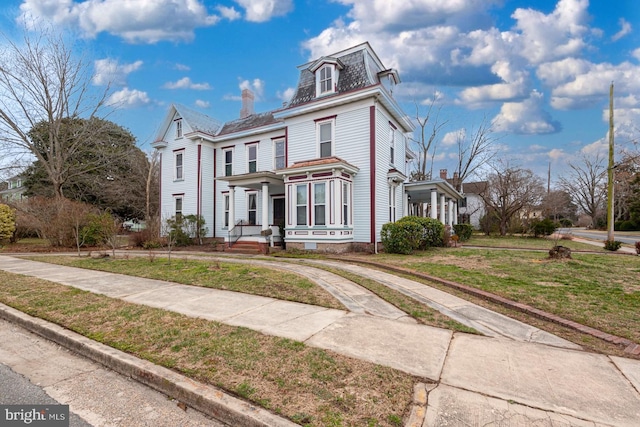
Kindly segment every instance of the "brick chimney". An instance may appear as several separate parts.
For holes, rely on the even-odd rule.
[[[240,118],[245,118],[253,114],[254,114],[254,94],[248,89],[242,89],[242,108],[240,112]]]
[[[448,170],[446,169],[440,169],[440,178],[446,180],[447,178]]]

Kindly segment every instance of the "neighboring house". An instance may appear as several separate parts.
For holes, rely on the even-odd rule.
[[[161,153],[161,212],[164,218],[176,215],[197,214],[204,218],[211,237],[223,238],[230,244],[240,239],[257,241],[264,245],[280,240],[279,229],[283,230],[287,248],[340,252],[353,250],[356,245],[370,250],[377,249],[382,225],[408,215],[409,199],[414,202],[427,197],[441,207],[433,210],[431,215],[451,224],[455,222],[456,201],[461,195],[443,180],[412,184],[411,190],[405,186],[408,159],[411,155],[407,147],[407,134],[413,130],[412,123],[393,97],[395,86],[400,83],[398,72],[385,67],[367,42],[357,46],[301,65],[298,86],[290,102],[281,109],[259,114],[253,113],[253,95],[247,89],[242,92],[241,118],[224,124],[178,104],[171,107],[152,146]]]
[[[0,201],[20,201],[25,197],[24,193],[26,189],[23,184],[23,175],[17,175],[7,180],[0,191]]]
[[[487,185],[487,181],[480,181],[476,182],[462,183],[461,193],[464,195],[459,204],[459,222],[469,224],[476,229],[480,229],[480,220],[486,213],[485,203],[484,202],[480,195],[486,190]]]

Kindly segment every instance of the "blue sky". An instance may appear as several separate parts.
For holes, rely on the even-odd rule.
[[[114,99],[122,106],[110,119],[131,130],[146,151],[172,102],[182,103],[224,122],[239,116],[241,88],[250,87],[256,94],[256,112],[276,109],[286,102],[298,80],[297,65],[368,40],[386,66],[398,69],[403,83],[395,95],[410,116],[418,102],[423,113],[436,93],[441,120],[447,122],[440,135],[434,169],[452,168],[456,136],[473,132],[484,120],[491,121],[501,148],[499,157],[545,176],[550,163],[554,177],[566,169],[567,161],[575,160],[583,153],[592,155],[607,148],[609,84],[615,82],[616,144],[624,148],[640,137],[640,7],[635,0],[535,0],[335,0],[331,1],[305,0],[85,0],[13,0],[0,5],[0,27],[6,34],[15,31],[24,20],[43,19],[75,34],[92,56],[97,74],[95,84],[114,81]]]

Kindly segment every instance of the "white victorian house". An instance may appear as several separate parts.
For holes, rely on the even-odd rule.
[[[406,184],[407,164],[412,155],[407,147],[407,134],[415,129],[392,95],[400,79],[396,71],[385,67],[367,42],[298,66],[300,76],[296,91],[290,102],[281,109],[257,114],[253,113],[253,95],[245,89],[242,94],[243,104],[239,120],[223,123],[180,105],[171,106],[153,145],[161,154],[160,202],[162,217],[184,214],[197,214],[204,218],[210,237],[222,239],[230,245],[240,240],[256,241],[265,247],[284,238],[288,248],[339,252],[352,250],[357,247],[372,250],[379,244],[382,225],[408,215],[410,204],[422,202],[430,205],[430,215],[446,224],[454,224],[457,217],[457,200],[462,197],[444,180]]]

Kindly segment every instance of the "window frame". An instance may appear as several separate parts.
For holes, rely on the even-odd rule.
[[[273,140],[273,164],[274,170],[282,169],[286,168],[286,142],[285,138],[278,138]],[[282,155],[278,157],[278,152],[277,147],[282,142]],[[278,160],[280,157],[282,160],[282,166],[278,167]]]
[[[258,217],[258,207],[257,192],[247,192],[247,218],[249,225],[258,225],[257,219]],[[252,209],[251,204],[252,198],[255,205]],[[254,219],[251,218],[252,212]]]
[[[173,168],[174,176],[174,181],[184,181],[184,169],[185,149],[180,149],[173,152],[174,156],[174,170]]]
[[[312,204],[313,208],[312,213],[313,211],[312,226],[327,226],[327,209],[328,205],[327,194],[327,181],[322,181],[320,182],[314,182],[312,186],[313,188],[313,199]],[[323,188],[322,197],[323,195],[324,199],[320,204],[318,201],[318,193],[316,189],[320,189],[318,188]],[[321,224],[318,220],[320,211],[321,213],[322,221]]]
[[[393,126],[390,126],[389,144],[390,146],[390,163],[391,165],[395,165],[395,144],[396,140],[395,136],[396,130]]]
[[[308,226],[307,216],[309,200],[308,195],[308,186],[306,183],[304,184],[295,185],[296,203],[295,205],[296,209],[296,226]],[[300,204],[300,191],[302,188],[304,191],[304,202]],[[302,211],[304,220],[301,223],[300,219],[301,217],[300,215]]]
[[[178,195],[174,195],[174,215],[176,219],[180,218],[183,216],[184,206],[184,194],[180,194]]]
[[[226,228],[228,229],[229,227],[230,204],[230,196],[227,192],[227,194],[223,194],[223,229]]]
[[[175,120],[176,130],[176,139],[179,139],[183,137],[183,131],[182,120],[181,118]]]
[[[396,197],[397,191],[397,186],[394,184],[390,184],[389,187],[389,222],[395,222],[397,217]]]
[[[342,207],[342,224],[345,226],[349,226],[350,224],[349,220],[351,216],[350,213],[350,188],[351,186],[349,182],[343,181],[342,184],[342,203],[341,201]]]
[[[222,157],[223,163],[224,176],[232,176],[233,174],[233,165],[234,151],[233,147],[228,148],[222,149],[223,155]],[[230,162],[227,162],[227,153],[229,153],[231,157],[231,158]]]
[[[316,122],[316,129],[317,151],[317,158],[325,158],[334,156],[335,150],[335,118],[321,120]],[[327,125],[331,126],[330,127],[330,136],[329,140],[322,140],[322,128]],[[329,155],[322,156],[322,148],[324,144],[329,144],[330,150]]]
[[[253,173],[258,171],[258,158],[259,152],[258,143],[252,143],[246,145],[246,150],[247,162],[246,169],[248,173]],[[251,154],[252,151],[255,151],[255,156],[252,161]],[[253,170],[252,170],[252,162],[253,164]]]

